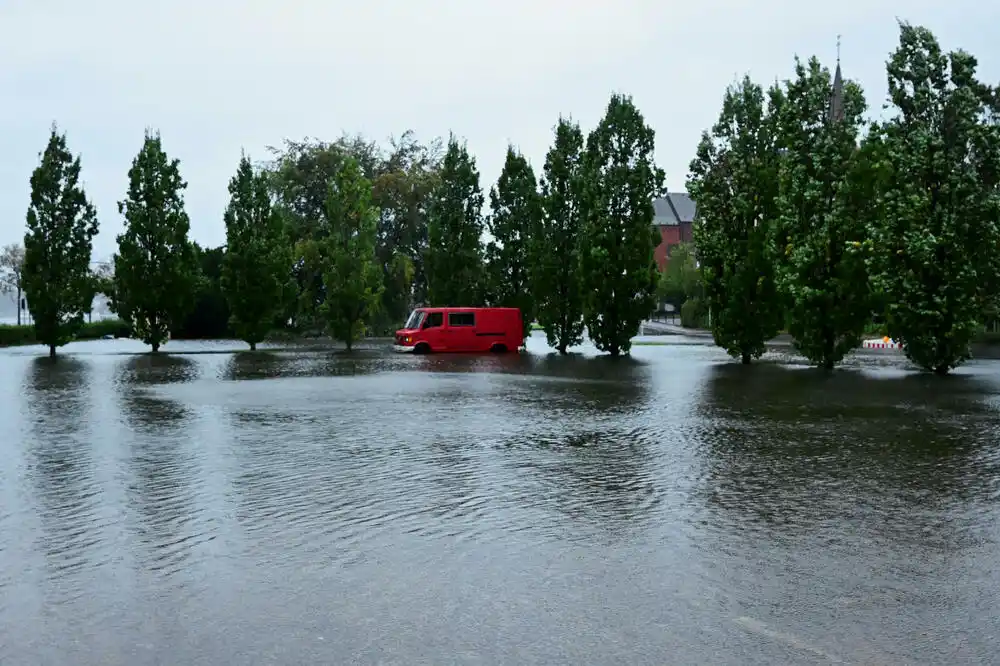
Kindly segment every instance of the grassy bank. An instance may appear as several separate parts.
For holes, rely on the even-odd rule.
[[[89,323],[85,323],[76,336],[76,340],[87,340],[100,339],[107,335],[115,337],[127,337],[130,333],[129,327],[123,322],[117,319],[105,319]],[[37,344],[34,327],[30,326],[0,325],[0,347]]]

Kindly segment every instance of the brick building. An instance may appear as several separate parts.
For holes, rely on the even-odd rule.
[[[659,270],[663,271],[668,261],[672,248],[681,243],[692,241],[692,226],[695,214],[696,206],[687,193],[675,192],[654,200],[655,217],[654,222],[660,234],[661,240],[655,251],[655,257]]]

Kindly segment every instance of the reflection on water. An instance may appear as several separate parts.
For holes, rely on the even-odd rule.
[[[893,359],[828,374],[764,363],[744,368],[708,346],[637,347],[634,357],[613,361],[588,354],[392,355],[373,345],[348,355],[320,350],[121,356],[101,351],[49,361],[0,356],[0,421],[15,441],[0,443],[0,499],[0,663],[62,664],[251,663],[825,663],[983,663],[997,651],[998,525],[1000,366],[980,365],[947,380],[910,375]]]
[[[88,367],[84,362],[69,358],[46,358],[32,359],[26,376],[23,397],[28,414],[31,436],[26,443],[26,477],[30,482],[41,530],[37,536],[39,550],[44,553],[52,577],[56,580],[79,573],[100,550],[102,501],[100,489],[94,479],[93,456],[88,409]],[[68,583],[50,588],[51,592],[65,592],[72,596],[79,594],[79,588]]]
[[[134,355],[119,363],[115,383],[125,420],[134,434],[127,453],[126,466],[128,472],[127,495],[135,515],[130,525],[143,552],[139,555],[146,570],[167,575],[179,573],[188,562],[192,548],[212,538],[210,527],[203,520],[203,508],[195,505],[198,463],[202,454],[199,443],[192,435],[193,409],[156,392],[158,386],[194,380],[199,369],[190,356]]]
[[[923,376],[902,374],[874,379],[857,372],[823,373],[763,365],[750,371],[739,365],[719,365],[711,371],[701,412],[712,417],[704,436],[713,473],[706,479],[713,502],[788,530],[821,530],[849,526],[853,537],[864,534],[874,539],[917,537],[921,549],[933,542],[945,549],[980,539],[975,533],[963,530],[964,517],[978,510],[983,501],[991,502],[995,479],[1000,477],[1000,456],[996,450],[997,414],[978,401],[985,388],[975,377],[953,376],[943,383]],[[906,522],[898,520],[900,511],[909,511]]]

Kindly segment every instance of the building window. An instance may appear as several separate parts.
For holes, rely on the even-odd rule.
[[[449,327],[470,327],[475,326],[475,313],[456,312],[458,313],[449,313],[448,318]]]

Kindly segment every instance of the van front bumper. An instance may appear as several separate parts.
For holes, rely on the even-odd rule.
[[[406,346],[402,345],[394,344],[393,349],[394,352],[403,353],[414,353],[415,345]]]

